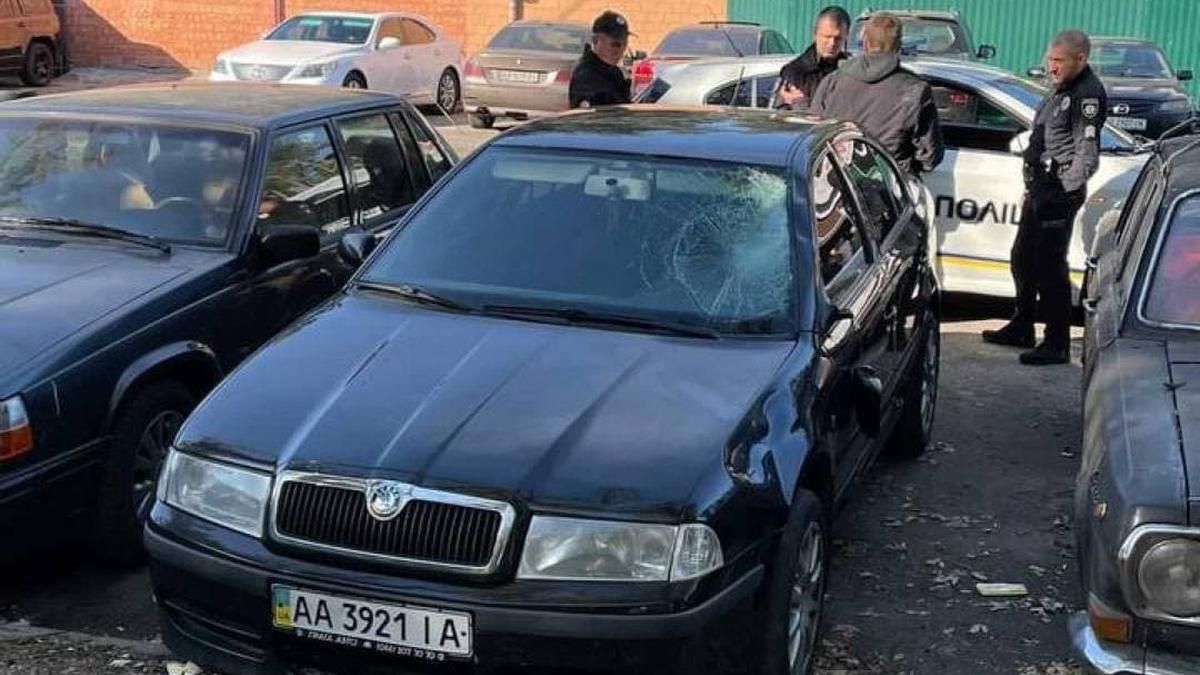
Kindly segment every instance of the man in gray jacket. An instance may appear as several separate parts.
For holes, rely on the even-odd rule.
[[[862,29],[865,53],[841,63],[838,70],[825,78],[814,93],[809,112],[831,118],[854,122],[865,132],[881,142],[902,168],[914,174],[930,172],[941,162],[944,150],[937,111],[931,88],[927,82],[900,67],[901,23],[893,14],[881,13],[871,17]]]

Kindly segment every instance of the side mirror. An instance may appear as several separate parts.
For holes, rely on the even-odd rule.
[[[1046,72],[1044,68],[1040,67],[1032,67],[1026,70],[1027,76],[1031,78],[1043,78],[1046,76]]]
[[[353,232],[345,235],[340,239],[338,249],[339,255],[350,267],[358,268],[376,247],[378,242],[375,236],[369,233]]]
[[[981,45],[977,51],[977,58],[984,60],[988,60],[994,58],[996,54],[996,48],[991,45]]]
[[[871,437],[877,437],[880,431],[882,419],[883,391],[883,383],[876,370],[869,366],[860,366],[853,372],[853,404],[859,425],[863,432]]]
[[[1009,149],[1010,153],[1016,155],[1022,155],[1028,147],[1032,132],[1031,130],[1026,130],[1019,133],[1010,140]]]
[[[275,265],[316,256],[320,251],[321,246],[319,230],[315,227],[307,225],[270,225],[264,229],[260,239],[260,243],[270,264]]]
[[[1192,70],[1181,70],[1176,73],[1176,77],[1178,81],[1189,81],[1193,80],[1194,76]]]
[[[399,38],[392,36],[388,36],[379,41],[377,49],[380,51],[384,51],[393,49],[403,46]]]
[[[831,355],[846,338],[853,326],[854,316],[851,311],[835,307],[827,318],[824,332],[824,336],[819,350],[826,355]]]

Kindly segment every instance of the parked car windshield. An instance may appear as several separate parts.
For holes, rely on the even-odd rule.
[[[1200,295],[1195,290],[1200,287],[1200,197],[1192,197],[1181,202],[1175,210],[1152,276],[1143,313],[1147,319],[1161,323],[1194,326],[1200,326]]]
[[[1040,106],[1049,92],[1046,88],[1032,82],[1012,76],[1005,76],[991,80],[987,83],[1002,93],[1035,110]],[[1118,150],[1129,151],[1135,149],[1135,142],[1128,134],[1107,124],[1101,132],[1101,150]]]
[[[224,242],[230,230],[250,140],[246,134],[213,130],[89,120],[0,118],[0,216],[80,220],[182,243],[212,244]]]
[[[1165,57],[1157,46],[1144,44],[1102,43],[1095,48],[1089,61],[1099,76],[1113,78],[1158,79],[1170,79],[1174,77]]]
[[[902,49],[910,53],[931,54],[956,54],[971,53],[965,34],[958,23],[945,20],[902,17]],[[859,20],[852,32],[852,51],[857,52],[863,51],[861,35],[866,20]]]
[[[348,44],[365,44],[368,40],[374,24],[373,19],[361,17],[300,15],[286,21],[280,25],[265,38],[269,40],[312,41]]]
[[[655,50],[655,54],[666,55],[693,56],[742,56],[757,55],[759,51],[759,32],[733,29],[718,26],[706,27],[678,30],[668,34]]]
[[[585,28],[571,26],[539,25],[531,26],[520,25],[506,27],[496,34],[488,45],[488,49],[504,49],[554,52],[568,54],[580,54],[590,37],[590,31]]]
[[[794,277],[785,175],[774,169],[710,161],[637,158],[589,153],[491,147],[462,169],[404,227],[364,273],[362,281],[418,287],[472,306],[505,305],[598,312],[699,326],[728,334],[781,334],[794,332]]]

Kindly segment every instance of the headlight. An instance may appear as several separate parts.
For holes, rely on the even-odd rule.
[[[333,72],[336,68],[336,64],[332,62],[310,64],[300,67],[294,77],[306,79],[309,78],[322,78]]]
[[[718,568],[723,564],[720,541],[708,526],[696,524],[677,526],[535,516],[531,522],[518,572],[520,579],[535,579],[622,581],[678,581],[701,576]]]
[[[215,63],[213,68],[213,72],[219,74],[229,74],[229,67],[227,61],[224,59],[218,59]]]
[[[158,487],[158,499],[174,507],[215,523],[255,537],[261,537],[265,512],[271,489],[272,476],[203,459],[172,450],[165,463]]]
[[[22,401],[18,396],[10,399],[0,401],[0,461],[10,459],[29,452],[33,449],[33,433],[25,407]]]
[[[1191,100],[1186,99],[1174,99],[1165,101],[1158,106],[1159,112],[1180,113],[1184,113],[1192,111]]]
[[[1200,617],[1200,541],[1176,538],[1162,541],[1149,548],[1139,562],[1137,572],[1138,585],[1147,603],[1159,611],[1178,617]]]

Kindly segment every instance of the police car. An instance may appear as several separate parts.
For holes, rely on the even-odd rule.
[[[938,256],[937,270],[944,290],[1007,297],[1015,295],[1009,268],[1010,249],[1020,220],[1023,189],[1021,150],[1026,146],[1035,112],[1046,92],[1043,87],[998,68],[960,60],[921,58],[904,61],[904,66],[933,84],[946,147],[945,158],[935,171],[923,177],[935,225]],[[779,70],[790,58],[777,56],[739,59],[710,59],[665,67],[637,100],[642,103],[727,105],[765,108],[771,105]],[[1088,185],[1088,200],[1078,215],[1069,258],[1075,287],[1080,284],[1088,250],[1101,221],[1117,218],[1120,203],[1129,192],[1149,151],[1122,130],[1107,125],[1101,132],[1102,155],[1099,169]]]

